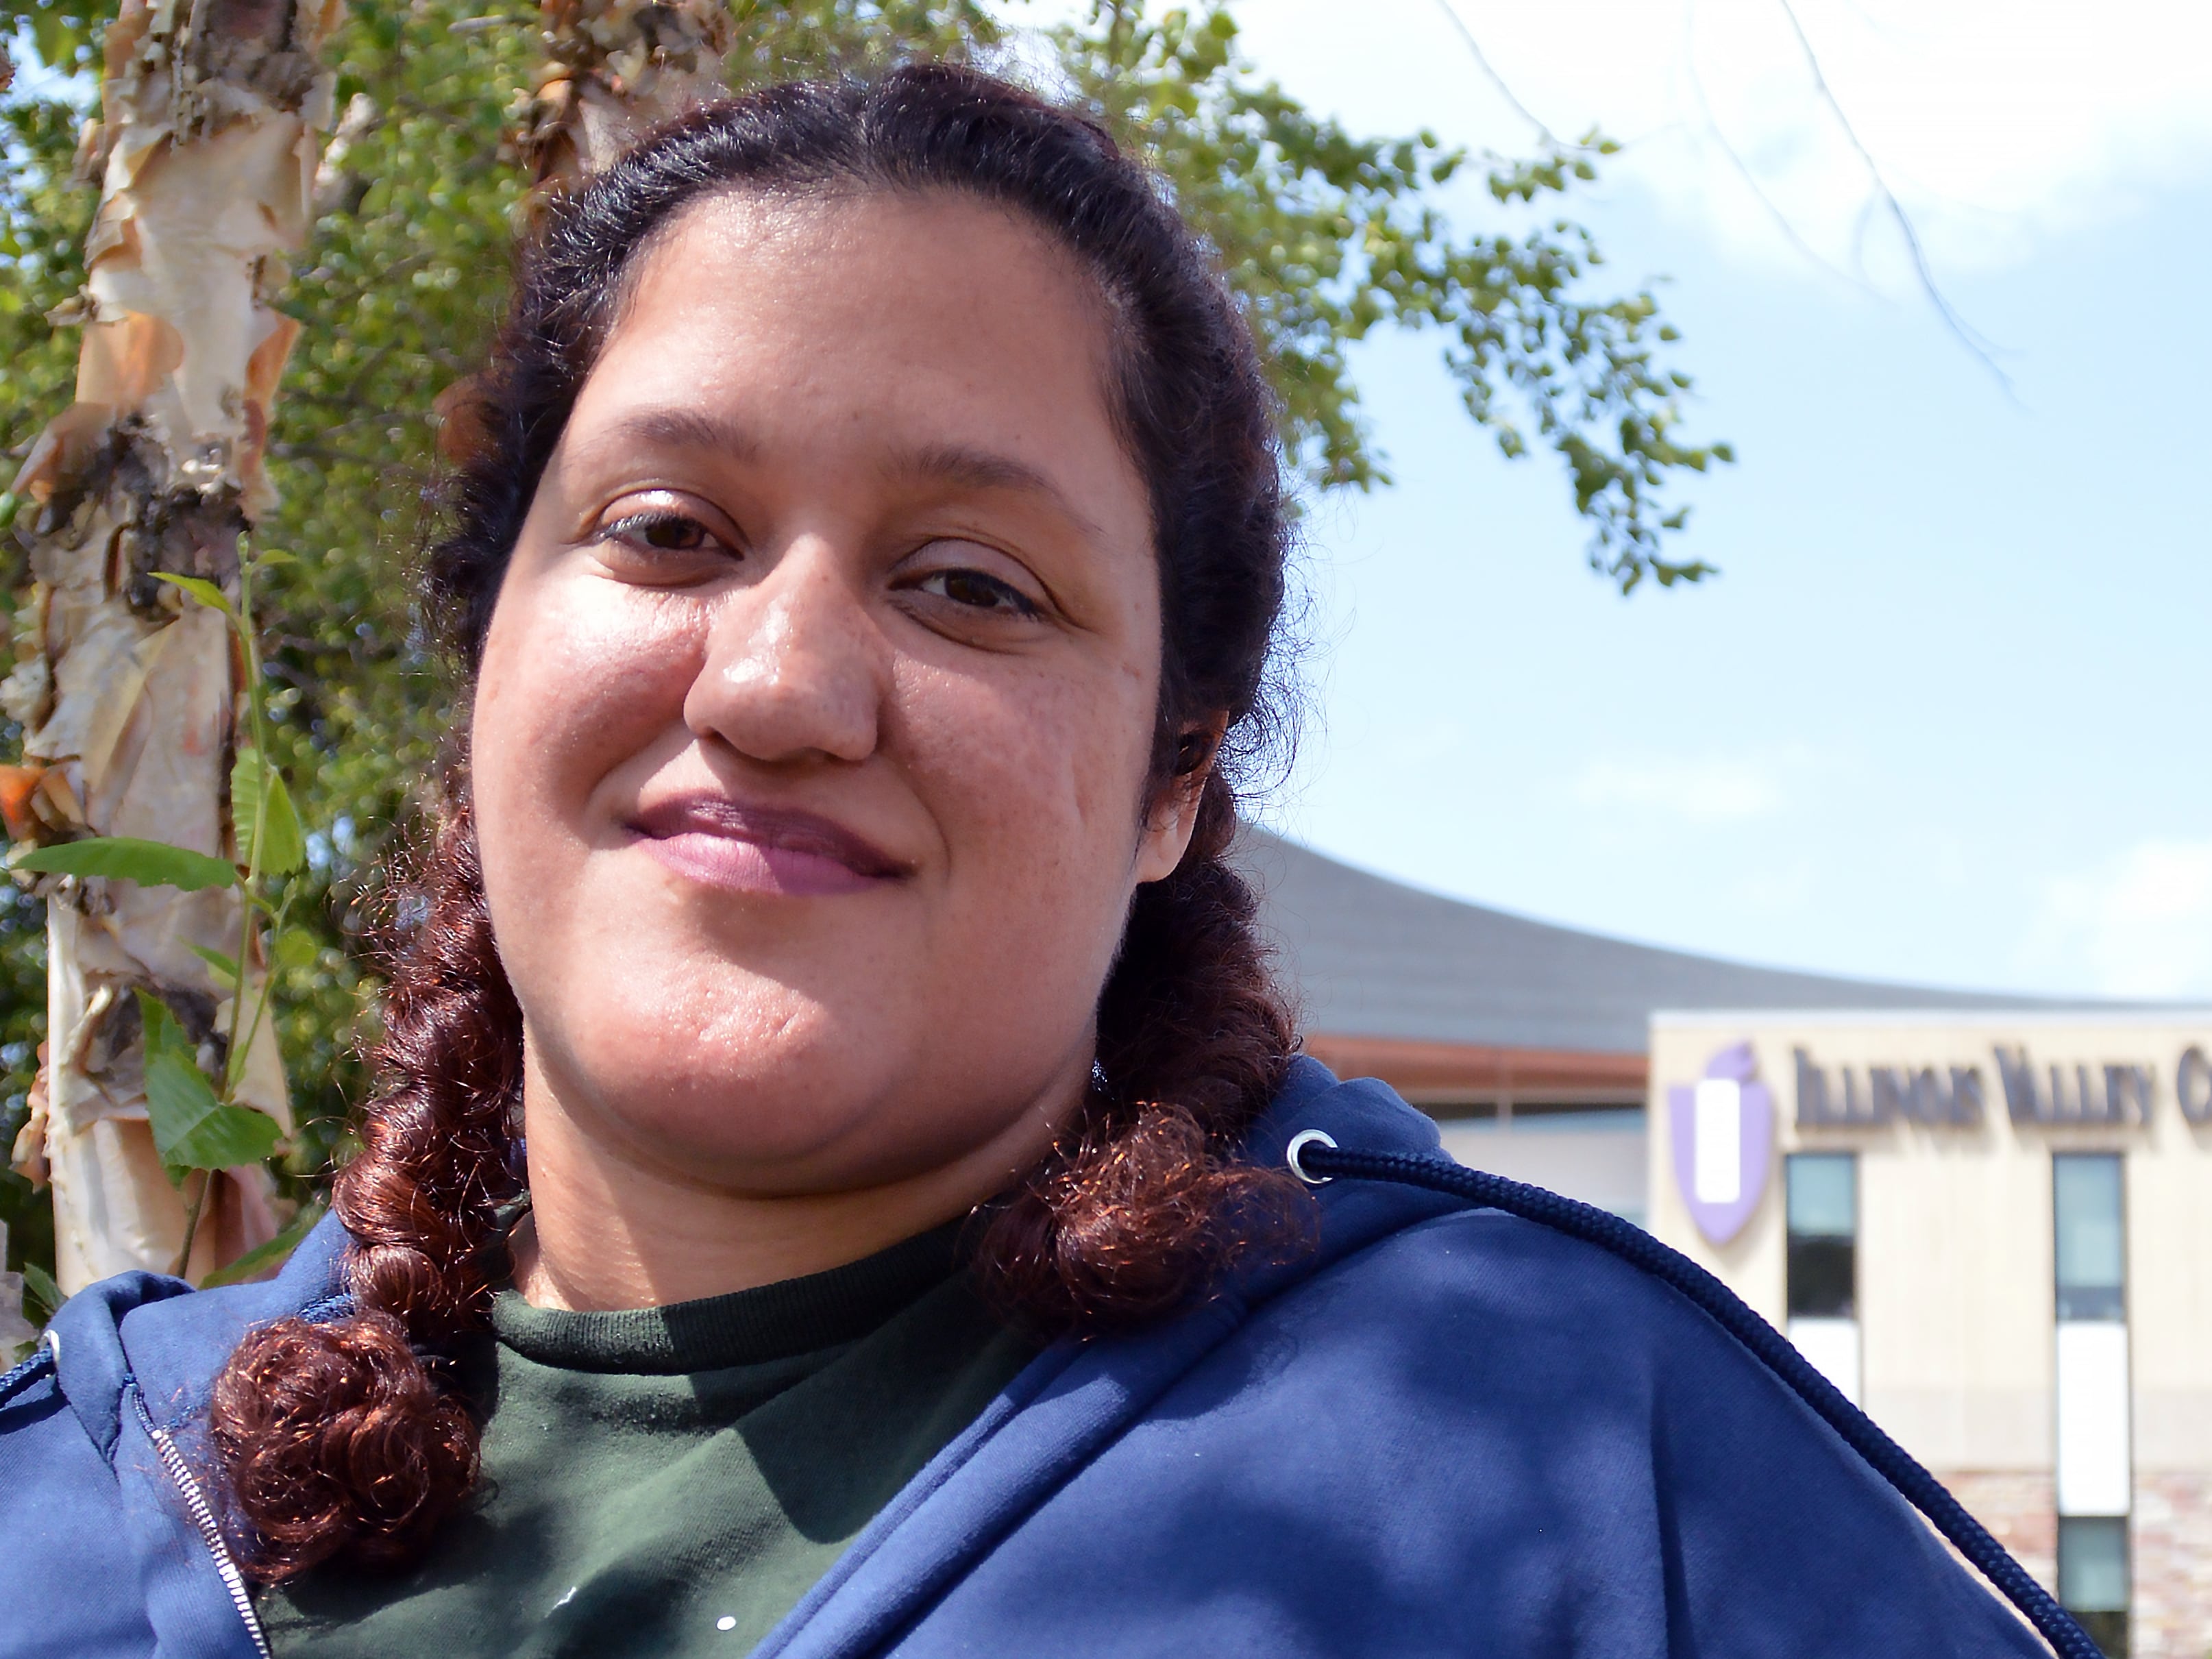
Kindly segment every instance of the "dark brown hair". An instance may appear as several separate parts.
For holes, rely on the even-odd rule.
[[[1139,889],[1098,1010],[1099,1060],[1086,1109],[1042,1168],[981,1213],[975,1260],[984,1285],[1010,1314],[1045,1334],[1109,1329],[1170,1312],[1204,1292],[1243,1247],[1294,1243],[1310,1222],[1294,1182],[1237,1159],[1241,1138],[1280,1085],[1297,1041],[1253,930],[1253,895],[1227,861],[1240,787],[1279,735],[1271,662],[1285,597],[1286,528],[1271,397],[1250,333],[1207,252],[1148,175],[1095,124],[971,70],[917,65],[866,83],[786,85],[689,116],[654,135],[556,211],[520,265],[512,309],[489,366],[447,416],[456,477],[453,530],[432,555],[428,605],[465,667],[474,669],[504,568],[546,461],[610,330],[635,255],[686,205],[714,192],[955,191],[1011,210],[1052,237],[1091,275],[1110,313],[1115,412],[1151,495],[1164,621],[1152,771],[1156,792],[1206,768],[1191,848],[1172,876]],[[362,1152],[337,1177],[332,1201],[353,1239],[346,1266],[352,1312],[326,1323],[286,1319],[246,1337],[216,1382],[212,1426],[258,1576],[283,1579],[343,1551],[362,1561],[400,1560],[416,1550],[476,1479],[478,1423],[438,1378],[446,1345],[483,1324],[499,1267],[501,1211],[520,1190],[512,1153],[520,1071],[521,1018],[492,941],[463,787],[427,860],[424,917],[394,967],[380,1055],[381,1092],[365,1114]]]

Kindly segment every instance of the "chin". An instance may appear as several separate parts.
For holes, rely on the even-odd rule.
[[[595,971],[549,986],[550,1006],[526,1005],[528,1026],[554,1039],[539,1046],[553,1097],[583,1105],[598,1124],[578,1127],[623,1143],[673,1176],[738,1191],[794,1192],[879,1186],[971,1151],[1053,1093],[1079,1048],[1087,1056],[1087,1025],[1064,1031],[1018,983],[974,983],[951,995],[944,973],[893,968],[913,958],[878,942],[873,961],[854,951],[807,951],[805,960],[739,968],[726,956],[679,948],[592,951]]]
[[[987,1135],[992,1118],[969,1103],[959,1116],[887,1079],[857,1079],[830,1067],[798,1066],[781,1071],[769,1084],[742,1080],[706,1099],[690,1087],[610,1103],[628,1138],[655,1162],[683,1179],[738,1194],[781,1195],[865,1190],[938,1169]]]
[[[905,1091],[889,1056],[910,1050],[910,1043],[882,1020],[858,1021],[781,987],[729,988],[707,1006],[620,1009],[616,997],[598,1007],[588,1024],[595,1038],[568,1056],[609,1127],[674,1171],[714,1181],[795,1177],[838,1158],[839,1146],[880,1138],[885,1116],[896,1115]]]

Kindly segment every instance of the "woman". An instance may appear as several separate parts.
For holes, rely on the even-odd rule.
[[[785,88],[678,124],[584,191],[527,260],[494,364],[449,430],[460,465],[458,526],[434,558],[428,599],[474,678],[465,767],[428,872],[428,917],[392,983],[380,1095],[326,1222],[273,1284],[209,1294],[137,1276],[79,1295],[57,1320],[58,1355],[0,1410],[6,1547],[39,1590],[3,1614],[9,1652],[554,1653],[1979,1654],[2040,1650],[1801,1402],[1686,1301],[1602,1252],[1489,1209],[1372,1182],[1303,1188],[1285,1169],[1294,1134],[1374,1151],[1431,1152],[1435,1131],[1377,1084],[1340,1084],[1296,1050],[1229,854],[1240,780],[1267,740],[1286,534],[1268,397],[1249,335],[1194,237],[1095,127],[977,74],[924,67],[866,86]]]

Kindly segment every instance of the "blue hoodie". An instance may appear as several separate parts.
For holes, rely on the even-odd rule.
[[[1344,1178],[1319,1188],[1321,1249],[1296,1265],[1249,1272],[1214,1300],[1134,1336],[1052,1346],[905,1489],[755,1652],[783,1659],[897,1656],[1486,1656],[1492,1659],[1803,1659],[2045,1654],[2041,1642],[1951,1559],[1926,1524],[1790,1390],[1681,1295],[1602,1250],[1496,1211],[1401,1186]],[[73,1297],[52,1324],[58,1362],[0,1404],[0,1538],[10,1591],[0,1603],[0,1655],[255,1656],[261,1639],[209,1498],[204,1417],[211,1379],[247,1327],[284,1314],[339,1312],[343,1231],[325,1222],[273,1282],[204,1293],[155,1275],[125,1274]],[[1304,1060],[1252,1137],[1251,1155],[1279,1164],[1292,1134],[1319,1128],[1345,1148],[1436,1155],[1436,1128],[1375,1081],[1345,1083]]]

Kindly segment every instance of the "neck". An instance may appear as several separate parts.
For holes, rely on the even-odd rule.
[[[733,1191],[608,1145],[526,1066],[526,1113],[532,1209],[512,1239],[515,1286],[532,1305],[586,1312],[649,1307],[727,1293],[824,1271],[858,1260],[965,1213],[1004,1189],[1044,1156],[1057,1128],[1080,1099],[1080,1080],[1062,1105],[1055,1099],[1020,1112],[1000,1134],[941,1165],[863,1188],[765,1194]]]

